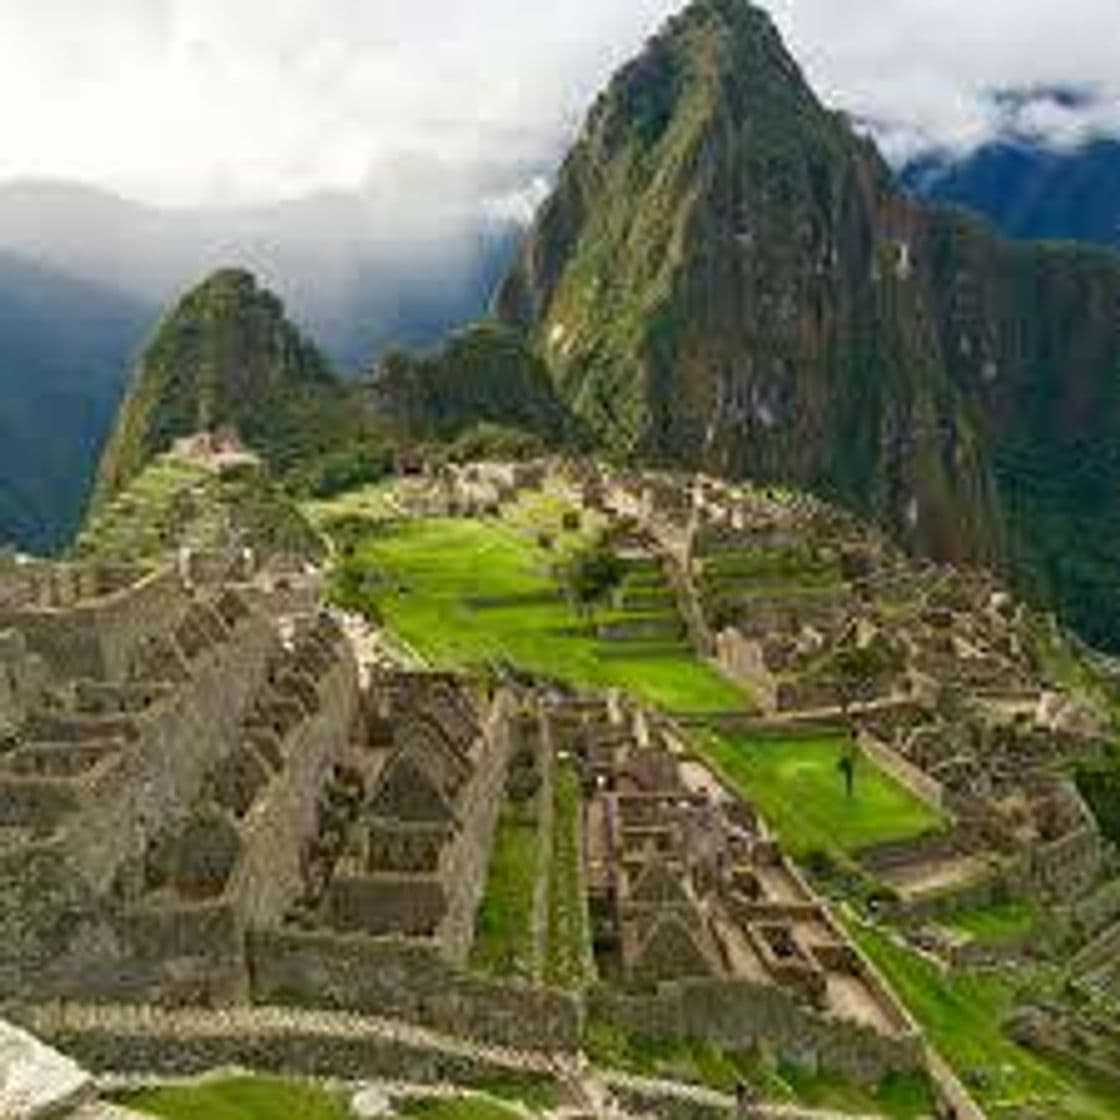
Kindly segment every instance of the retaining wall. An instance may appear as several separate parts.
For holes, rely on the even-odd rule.
[[[488,1043],[550,1052],[578,1050],[582,1023],[579,1000],[567,994],[535,986],[505,984],[468,975],[442,960],[437,943],[321,932],[263,931],[249,935],[249,954],[253,996],[256,1002],[337,1009],[392,1017]]]

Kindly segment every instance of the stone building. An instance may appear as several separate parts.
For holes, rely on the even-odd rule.
[[[23,638],[5,642],[9,652],[32,651],[37,693],[6,689],[6,717],[13,728],[0,747],[0,993],[6,996],[65,997],[217,1002],[245,997],[249,986],[242,942],[247,928],[278,921],[303,888],[302,850],[314,831],[317,791],[346,756],[358,710],[357,673],[349,647],[326,616],[281,621],[234,587],[190,590],[171,567],[121,587],[79,569],[37,570],[4,616]]]

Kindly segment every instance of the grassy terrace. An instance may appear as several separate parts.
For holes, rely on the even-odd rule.
[[[740,1082],[746,1082],[767,1101],[776,1104],[796,1104],[844,1113],[882,1116],[897,1120],[916,1120],[933,1115],[931,1087],[924,1075],[888,1076],[876,1086],[864,1087],[841,1079],[780,1063],[759,1055],[722,1049],[709,1042],[625,1034],[594,1020],[589,1027],[587,1046],[589,1056],[601,1066],[624,1070],[638,1075],[700,1085],[732,1094]]]
[[[587,965],[590,955],[590,933],[580,868],[582,857],[580,838],[581,793],[577,774],[571,762],[562,762],[557,766],[551,877],[549,889],[548,944],[545,965],[545,979],[550,985],[577,990],[587,980]]]
[[[559,538],[550,549],[543,548],[529,521],[409,520],[386,526],[360,543],[350,564],[365,572],[370,604],[401,637],[439,667],[463,667],[503,661],[581,687],[622,688],[642,700],[676,711],[698,712],[742,709],[744,694],[696,656],[683,640],[619,636],[616,640],[603,640],[563,597],[551,572],[566,543]],[[638,610],[623,607],[601,610],[594,619],[599,628],[630,627],[644,619],[660,625],[656,607]]]
[[[1031,1053],[1005,1037],[1000,1025],[1014,1007],[1016,988],[1032,978],[1020,969],[1007,972],[960,970],[945,974],[935,964],[903,948],[880,931],[866,928],[854,931],[860,946],[875,962],[932,1041],[968,1085],[992,1120],[1009,1120],[1026,1115],[1046,1117],[1050,1120],[1113,1120],[1120,1115],[1120,1089],[1105,1084],[1086,1073]]]
[[[471,955],[472,967],[497,975],[533,979],[537,954],[533,931],[533,910],[539,858],[538,823],[534,810],[535,800],[519,805],[507,800],[503,806],[496,833],[484,897],[477,917],[476,934]]]
[[[945,918],[945,924],[983,944],[998,946],[1026,941],[1038,928],[1041,917],[1039,905],[1030,899],[1009,899],[984,906],[957,910]]]
[[[849,798],[838,766],[846,741],[838,736],[776,738],[713,734],[702,741],[702,749],[728,782],[757,807],[795,857],[802,858],[812,852],[837,852],[849,857],[877,844],[910,839],[944,827],[944,818],[885,773],[866,756],[857,763],[854,795]]]
[[[173,1120],[294,1120],[347,1120],[352,1114],[342,1099],[316,1086],[295,1081],[264,1077],[244,1077],[185,1086],[164,1087],[122,1095],[120,1103],[136,1111]]]

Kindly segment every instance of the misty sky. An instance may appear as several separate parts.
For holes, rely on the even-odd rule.
[[[6,108],[0,179],[52,177],[77,179],[162,205],[259,203],[320,189],[369,187],[388,201],[447,193],[501,210],[531,199],[598,87],[677,4],[666,0],[117,0],[0,0],[0,101]],[[1043,101],[1029,109],[1025,123],[1066,139],[1090,128],[1120,135],[1120,75],[1116,63],[1118,0],[1064,0],[1060,4],[1015,0],[772,0],[769,7],[825,100],[875,123],[895,153],[920,141],[967,147],[999,128],[992,89],[1076,84],[1094,95],[1086,105]]]

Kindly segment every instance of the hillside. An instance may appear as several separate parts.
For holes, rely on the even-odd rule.
[[[51,551],[65,543],[79,521],[99,449],[105,438],[124,387],[124,371],[155,313],[140,301],[14,256],[0,254],[0,541],[33,551]]]
[[[249,547],[260,561],[277,554],[319,560],[323,548],[318,536],[294,505],[259,467],[246,463],[225,471],[191,458],[168,453],[152,461],[113,499],[102,504],[92,515],[75,542],[74,555],[79,561],[155,568],[181,546],[206,554]]]
[[[452,440],[481,425],[491,425],[537,437],[545,445],[554,445],[573,433],[572,419],[556,391],[546,366],[526,344],[521,334],[495,322],[481,322],[453,336],[440,351],[421,356],[396,350],[385,357],[369,386],[377,414],[393,429],[408,439]]]
[[[696,0],[619,73],[596,103],[496,302],[502,318],[527,328],[567,400],[615,454],[800,485],[873,517],[911,547],[942,559],[1002,562],[1023,594],[1055,604],[1095,642],[1120,646],[1120,460],[1110,451],[1120,436],[1118,404],[1120,259],[1104,250],[1008,243],[963,213],[920,205],[901,192],[874,147],[816,99],[765,13],[743,0]]]
[[[285,317],[282,303],[245,272],[223,269],[183,297],[163,321],[143,357],[99,468],[99,497],[109,497],[136,476],[153,457],[169,449],[177,438],[230,426],[279,473],[295,468],[317,455],[333,449],[360,426],[360,418],[352,414],[350,392],[334,378],[321,354]]]

